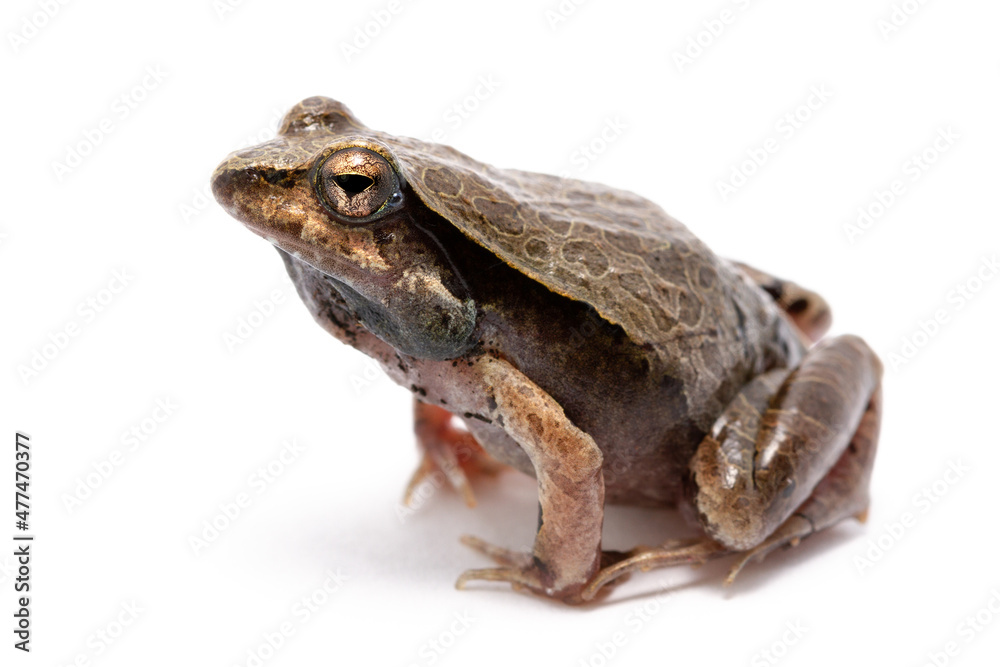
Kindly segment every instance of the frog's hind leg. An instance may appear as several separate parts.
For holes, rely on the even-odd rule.
[[[734,265],[749,277],[759,287],[770,295],[792,320],[799,330],[814,342],[820,339],[829,328],[832,322],[832,314],[829,305],[822,296],[791,281],[778,278],[760,270],[740,262],[732,261]]]
[[[769,391],[785,371],[772,371],[749,383],[726,410],[697,450],[690,466],[695,484],[691,501],[708,534],[731,549],[745,551],[759,546],[807,501],[832,471],[839,480],[838,460],[863,440],[870,440],[859,460],[867,465],[854,470],[856,477],[846,484],[841,479],[835,488],[843,496],[844,516],[861,513],[867,508],[867,485],[880,407],[879,395],[881,363],[867,345],[855,336],[843,336],[819,342],[808,352],[799,366],[787,375],[772,395]]]
[[[419,447],[422,451],[422,460],[408,483],[404,496],[404,504],[411,506],[422,483],[430,479],[436,486],[445,483],[459,493],[470,508],[476,505],[469,477],[478,474],[492,475],[504,467],[492,459],[483,449],[471,434],[454,426],[453,414],[442,408],[414,399],[414,429]]]
[[[787,545],[794,546],[804,537],[827,528],[851,516],[863,522],[867,517],[869,499],[868,488],[876,450],[881,410],[881,389],[877,388],[847,449],[831,470],[819,483],[807,501],[773,533],[759,545],[741,555],[740,559],[731,569],[726,581],[731,583],[746,564],[752,560],[760,560],[776,548]]]
[[[686,563],[699,563],[739,552],[740,558],[726,580],[730,583],[748,561],[761,558],[782,545],[795,545],[803,538],[853,516],[863,520],[869,504],[868,486],[876,448],[881,408],[881,363],[862,340],[848,336],[822,341],[808,353],[799,368],[774,370],[753,380],[733,400],[699,448],[692,462],[693,483],[690,502],[710,537],[684,543],[637,549],[621,555],[597,574],[581,595],[591,600],[602,586],[632,571]]]

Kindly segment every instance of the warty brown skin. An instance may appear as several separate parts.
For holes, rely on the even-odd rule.
[[[460,581],[496,579],[574,603],[593,597],[600,585],[657,556],[665,563],[678,554],[667,550],[601,555],[600,536],[604,501],[655,506],[683,504],[707,531],[703,557],[775,546],[802,538],[803,529],[781,532],[798,508],[818,499],[825,516],[809,517],[809,527],[857,514],[866,503],[870,455],[852,484],[820,484],[830,470],[843,463],[863,416],[874,410],[875,433],[866,451],[875,451],[879,362],[859,338],[841,338],[807,351],[807,340],[818,338],[830,322],[825,301],[798,286],[718,258],[683,226],[646,199],[596,184],[488,167],[452,149],[370,130],[333,99],[308,98],[288,113],[276,140],[231,155],[213,175],[213,192],[228,212],[277,246],[301,297],[317,321],[334,336],[377,359],[389,375],[423,402],[456,414],[490,455],[538,479],[542,522],[530,556],[468,540],[502,567],[467,572]],[[447,452],[443,443],[421,442],[427,451]],[[834,498],[812,496],[821,487]]]

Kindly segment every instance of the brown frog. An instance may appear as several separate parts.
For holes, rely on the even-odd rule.
[[[276,246],[298,291],[314,318],[332,335],[375,358],[394,380],[414,393],[416,433],[425,455],[410,488],[430,473],[441,472],[472,502],[468,476],[494,459],[537,478],[540,504],[539,528],[531,553],[514,552],[467,536],[463,541],[494,559],[498,567],[466,571],[457,583],[492,579],[572,603],[590,600],[607,584],[635,570],[740,554],[729,579],[748,561],[851,517],[864,518],[879,425],[881,362],[861,339],[847,335],[818,341],[830,323],[829,311],[821,297],[789,282],[718,257],[681,224],[641,196],[597,184],[489,166],[445,146],[370,130],[335,100],[312,96],[288,112],[275,139],[230,155],[212,175],[213,194],[226,211]],[[601,551],[604,503],[682,508],[704,531],[704,538],[621,552]]]

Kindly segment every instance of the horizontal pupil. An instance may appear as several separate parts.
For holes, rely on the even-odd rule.
[[[334,179],[338,186],[344,190],[349,196],[353,196],[364,191],[374,184],[374,180],[366,176],[357,174],[336,174]]]

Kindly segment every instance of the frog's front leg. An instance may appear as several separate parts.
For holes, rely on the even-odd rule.
[[[600,567],[604,495],[601,452],[591,437],[573,425],[555,400],[506,361],[483,356],[476,364],[478,374],[485,386],[490,419],[505,430],[527,453],[534,467],[539,489],[540,519],[532,553],[525,554],[494,547],[474,538],[466,538],[464,542],[501,562],[501,567],[466,571],[455,584],[460,588],[472,580],[506,581],[518,588],[528,588],[538,593],[569,601],[575,598]]]
[[[849,517],[864,518],[869,503],[868,486],[877,442],[881,405],[881,363],[863,340],[849,335],[823,341],[811,349],[797,368],[773,370],[754,379],[741,390],[700,445],[691,463],[692,482],[690,501],[709,538],[684,545],[634,549],[625,558],[601,571],[581,594],[590,600],[603,585],[632,571],[707,560],[734,553],[742,555],[728,578],[729,582],[750,559],[760,558],[781,545],[793,545],[803,538]]]

